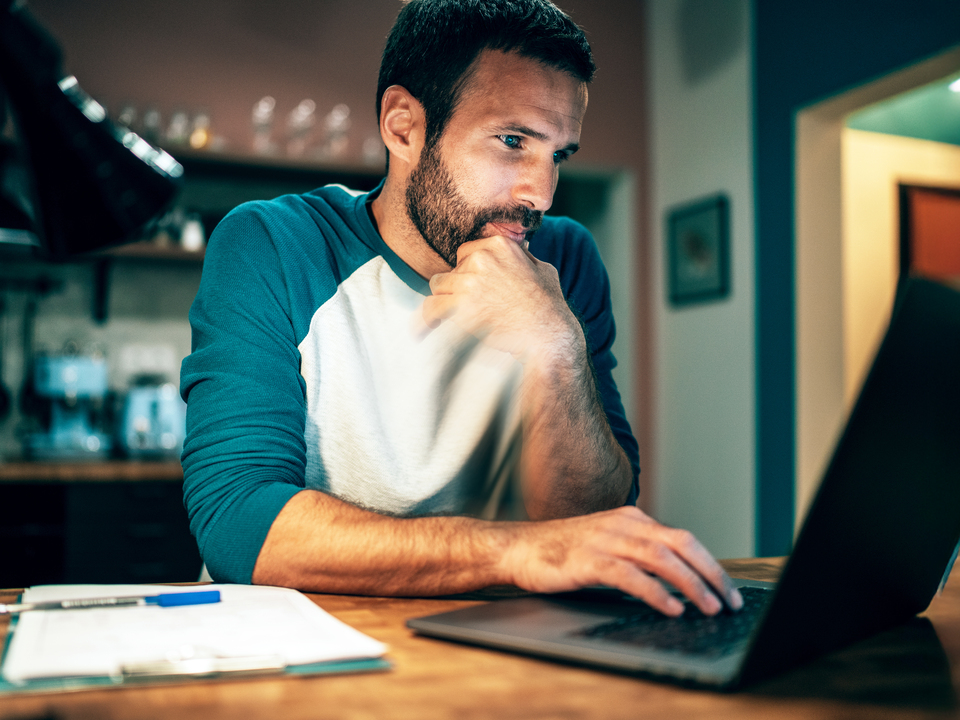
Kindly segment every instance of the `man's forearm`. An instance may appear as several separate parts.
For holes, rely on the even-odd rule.
[[[294,495],[274,521],[258,557],[252,578],[254,583],[286,586],[320,592],[391,595],[435,595],[469,591],[488,586],[514,582],[504,571],[502,558],[517,528],[510,525],[460,517],[394,518],[364,510],[317,491],[306,490]]]
[[[525,362],[522,399],[524,431],[522,467],[526,508],[531,519],[543,519],[584,514],[622,505],[629,495],[632,473],[628,458],[614,437],[599,399],[584,337],[578,325],[571,333],[571,340]]]
[[[560,592],[598,584],[613,586],[643,599],[664,612],[677,616],[684,608],[656,578],[662,578],[691,598],[704,613],[720,611],[719,595],[736,608],[742,603],[725,572],[689,532],[659,525],[636,508],[623,507],[579,517],[539,522],[491,522],[459,517],[393,518],[362,510],[317,491],[305,490],[292,497],[275,519],[260,552],[252,577],[254,583],[293,587],[304,591],[380,595],[441,595],[474,590],[493,585],[512,584],[533,592]]]

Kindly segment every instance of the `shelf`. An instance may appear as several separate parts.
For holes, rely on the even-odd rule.
[[[272,199],[282,195],[304,193],[328,184],[342,184],[358,191],[372,190],[381,182],[383,175],[382,167],[355,165],[333,165],[278,157],[274,158],[220,155],[215,153],[189,152],[181,149],[171,152],[185,169],[180,190],[175,203],[185,214],[199,218],[208,239],[218,223],[233,209],[247,201]],[[70,263],[92,263],[94,268],[92,318],[98,325],[107,322],[111,267],[117,263],[161,263],[180,266],[184,272],[192,272],[204,263],[205,251],[189,251],[177,245],[160,245],[148,240],[115,247],[101,249],[64,261]],[[44,258],[29,256],[13,259],[17,264],[48,263]]]
[[[167,152],[173,156],[189,172],[189,168],[200,169],[214,168],[218,171],[227,168],[248,168],[252,171],[271,173],[275,172],[289,177],[314,175],[336,177],[381,178],[385,175],[383,163],[368,165],[357,163],[333,163],[307,159],[286,157],[281,155],[267,156],[248,154],[236,154],[198,151],[181,148],[167,148]]]
[[[205,254],[204,250],[193,251],[174,245],[161,245],[148,241],[142,241],[116,247],[97,253],[97,258],[166,260],[184,262],[202,263]]]
[[[0,483],[22,483],[35,482],[39,483],[88,482],[132,482],[147,481],[182,482],[183,478],[182,468],[177,460],[165,461],[85,461],[63,462],[49,461],[0,463]]]
[[[303,193],[328,184],[341,184],[356,190],[367,191],[377,187],[383,176],[382,169],[355,167],[336,167],[312,165],[300,162],[294,163],[264,158],[230,158],[199,154],[178,154],[177,158],[184,168],[182,187],[176,203],[189,212],[199,215],[208,237],[217,223],[231,210],[242,203],[253,200],[268,200],[282,195]]]

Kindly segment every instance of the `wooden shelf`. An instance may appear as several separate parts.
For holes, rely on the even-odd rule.
[[[49,482],[123,482],[156,481],[183,482],[183,475],[181,465],[177,460],[167,461],[86,461],[65,462],[51,461],[0,463],[0,483]]]
[[[141,241],[113,248],[98,254],[99,257],[125,259],[145,259],[168,260],[182,262],[202,263],[205,254],[204,250],[193,251],[174,245],[161,245],[148,241]]]
[[[222,153],[211,151],[199,151],[186,148],[167,148],[166,151],[182,164],[187,171],[191,168],[218,168],[218,172],[223,169],[247,168],[270,172],[275,170],[285,174],[302,174],[365,178],[382,178],[385,174],[383,161],[373,164],[332,162],[306,158],[292,158],[281,155],[257,155],[250,153]]]

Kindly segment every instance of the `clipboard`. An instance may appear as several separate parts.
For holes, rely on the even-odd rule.
[[[384,671],[393,667],[384,657],[387,647],[335,619],[296,591],[283,588],[218,585],[209,587],[222,590],[224,602],[200,612],[195,610],[177,615],[136,615],[137,608],[58,610],[36,612],[24,631],[24,616],[11,619],[0,660],[0,694],[59,692],[122,687],[161,683],[186,683],[207,680],[225,680],[265,676],[299,676]],[[52,659],[52,667],[44,668],[45,630],[53,636],[59,622],[59,629],[78,627],[74,648],[82,648],[85,639],[95,645],[90,654],[100,657],[101,665],[70,666],[69,659]],[[263,652],[271,649],[268,636],[285,634],[262,630],[261,637],[249,631],[247,641],[238,638],[229,613],[239,613],[240,621],[254,617],[271,619],[287,628],[296,627],[305,642],[297,646],[298,638],[291,638],[286,644],[279,638],[274,652]],[[198,640],[207,644],[207,648],[180,644],[174,652],[151,653],[150,643],[157,644],[166,627],[182,620],[188,628],[204,627]],[[92,596],[158,588],[158,586],[60,586],[56,588],[31,588],[27,593],[46,595]],[[119,629],[146,623],[158,623],[160,628],[146,629],[134,657],[123,661],[123,642],[113,649],[109,637]],[[326,632],[330,645],[312,650],[306,644],[321,645],[316,640]],[[7,675],[12,655],[17,667],[13,679]],[[93,632],[106,629],[109,638],[94,637]],[[167,613],[174,608],[154,608]],[[48,615],[44,622],[40,622],[39,615]],[[318,660],[305,662],[313,654]],[[123,613],[127,615],[107,615],[103,613]],[[218,636],[224,642],[216,647]],[[115,649],[116,657],[108,656]]]

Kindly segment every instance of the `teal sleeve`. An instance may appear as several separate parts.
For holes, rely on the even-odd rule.
[[[182,362],[181,392],[187,403],[187,436],[182,457],[184,473],[184,500],[201,554],[212,577],[218,581],[249,583],[261,547],[275,518],[291,497],[304,487],[305,450],[304,443],[304,384],[299,372],[300,356],[290,311],[290,294],[296,290],[289,286],[265,215],[276,211],[260,204],[251,204],[235,210],[222,221],[209,240],[200,288],[189,314],[193,333],[192,354]]]

